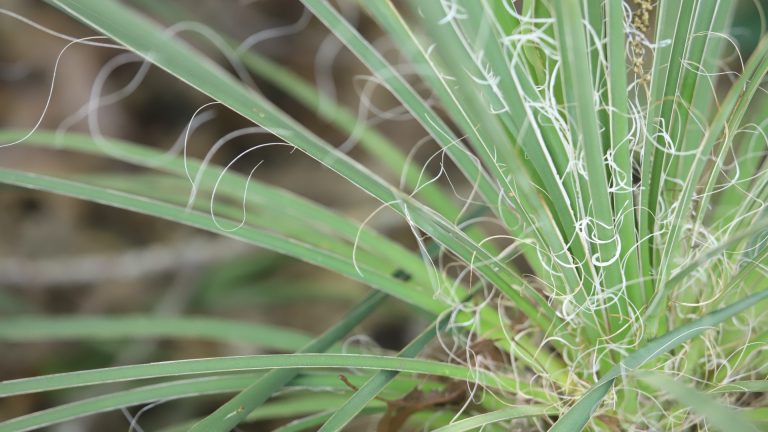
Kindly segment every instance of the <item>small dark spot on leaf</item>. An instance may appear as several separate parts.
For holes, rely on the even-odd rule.
[[[399,268],[393,272],[392,277],[393,277],[402,281],[407,282],[411,280],[412,279],[412,275],[404,270]]]

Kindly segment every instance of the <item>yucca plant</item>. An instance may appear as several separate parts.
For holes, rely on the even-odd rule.
[[[316,340],[286,343],[287,333],[226,322],[179,319],[166,323],[105,317],[100,319],[31,317],[2,319],[0,333],[4,339],[79,337],[132,334],[195,335],[255,342],[296,353],[172,361],[64,373],[0,382],[0,397],[125,381],[137,385],[0,422],[0,431],[29,430],[102,411],[206,394],[232,393],[231,399],[209,415],[178,427],[195,431],[227,431],[250,419],[305,414],[279,430],[340,430],[356,417],[382,414],[378,430],[423,429],[447,431],[481,430],[759,430],[768,424],[765,402],[768,330],[763,300],[768,297],[765,201],[767,193],[765,110],[760,85],[768,67],[768,40],[763,39],[742,63],[729,32],[736,2],[729,0],[435,0],[417,1],[361,0],[343,5],[359,6],[381,29],[406,61],[390,62],[328,1],[302,2],[372,73],[372,82],[388,90],[438,147],[428,165],[415,163],[406,153],[418,143],[397,144],[297,75],[243,47],[222,30],[211,29],[160,1],[129,5],[113,0],[48,0],[51,4],[107,37],[73,42],[125,48],[256,124],[248,133],[273,134],[275,143],[299,149],[396,212],[411,231],[418,247],[410,249],[373,230],[370,225],[222,166],[102,136],[5,130],[3,142],[63,149],[122,160],[145,168],[126,177],[85,174],[74,179],[2,168],[0,182],[52,192],[160,217],[245,241],[312,263],[370,286],[375,292]],[[327,353],[386,297],[393,297],[433,316],[435,322],[398,354]],[[289,116],[248,84],[249,74],[256,75],[308,107],[359,144],[388,170],[376,173]],[[234,76],[179,38],[211,41],[234,64]],[[165,22],[186,22],[164,30],[150,16]],[[350,367],[360,372],[342,380],[336,375]],[[423,351],[437,339],[442,350]],[[148,378],[163,379],[160,383],[141,385]],[[334,392],[318,398],[317,390]]]

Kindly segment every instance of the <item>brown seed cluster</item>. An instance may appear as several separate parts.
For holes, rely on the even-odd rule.
[[[637,31],[641,33],[647,34],[650,28],[650,17],[654,6],[651,0],[634,0],[635,6],[632,17],[632,24]],[[640,82],[643,83],[650,81],[650,75],[644,71],[644,63],[645,49],[639,38],[633,37],[630,42],[631,48],[631,60],[634,73],[640,77]]]

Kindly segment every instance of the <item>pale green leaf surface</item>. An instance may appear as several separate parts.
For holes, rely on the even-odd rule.
[[[639,378],[656,388],[663,391],[684,404],[700,415],[706,418],[710,424],[722,432],[740,431],[748,432],[752,431],[757,432],[758,428],[739,412],[722,405],[707,395],[693,388],[681,384],[674,378],[666,374],[645,372],[637,375]]]
[[[22,343],[63,340],[117,340],[131,338],[183,338],[202,339],[228,343],[251,344],[264,348],[288,351],[295,351],[311,340],[310,336],[297,331],[270,325],[191,316],[177,317],[125,315],[99,316],[76,315],[78,316],[8,316],[0,318],[0,341]]]

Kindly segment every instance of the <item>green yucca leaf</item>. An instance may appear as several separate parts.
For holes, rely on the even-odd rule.
[[[556,414],[556,411],[551,408],[532,406],[521,406],[517,407],[511,407],[502,409],[492,412],[475,416],[435,429],[435,432],[460,432],[474,430],[481,428],[493,423],[524,417]]]
[[[213,376],[151,385],[132,389],[62,405],[5,421],[0,423],[0,431],[7,432],[16,432],[30,430],[101,412],[162,400],[170,400],[185,397],[236,391],[244,388],[245,382],[242,376]]]
[[[234,371],[247,371],[286,368],[349,368],[394,370],[409,373],[418,373],[461,380],[471,376],[483,385],[510,390],[521,389],[526,390],[529,386],[504,376],[497,376],[487,371],[475,370],[459,365],[427,360],[370,355],[328,354],[277,354],[273,355],[246,356],[173,361],[73,372],[0,382],[0,397],[91,385],[132,380]]]
[[[715,388],[710,391],[713,393],[742,392],[765,392],[768,388],[768,381],[764,380],[759,381],[734,381],[724,385]]]
[[[311,340],[310,336],[297,331],[264,324],[249,323],[202,317],[167,317],[127,315],[121,316],[90,316],[79,315],[66,317],[32,316],[16,316],[0,318],[0,341],[25,342],[63,340],[116,340],[130,338],[193,338],[232,343],[251,344],[264,348],[288,351],[295,351]]]

